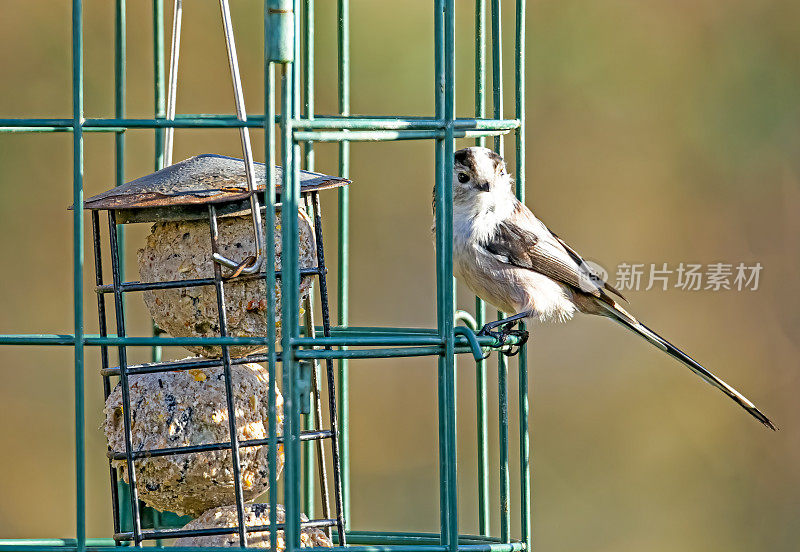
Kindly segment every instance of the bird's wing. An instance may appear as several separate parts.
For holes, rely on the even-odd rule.
[[[617,291],[594,273],[581,256],[554,234],[524,206],[520,203],[512,216],[498,225],[493,234],[483,245],[484,249],[501,262],[540,273],[558,282],[585,293],[601,298],[605,296],[604,288],[619,295]]]
[[[502,263],[537,272],[572,288],[579,289],[598,297],[602,294],[597,287],[587,280],[582,282],[579,266],[564,248],[554,238],[527,225],[523,226],[511,221],[504,221],[497,226],[494,233],[483,245],[484,249]]]

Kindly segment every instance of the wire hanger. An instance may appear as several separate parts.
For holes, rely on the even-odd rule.
[[[216,252],[212,256],[215,262],[233,269],[238,273],[253,274],[259,271],[263,263],[264,230],[262,225],[260,206],[256,192],[255,172],[249,130],[246,126],[241,126],[239,130],[248,186],[250,193],[250,203],[255,242],[256,254],[241,261],[231,260]],[[221,14],[233,89],[237,120],[243,122],[247,120],[229,4],[229,0],[219,0]],[[175,112],[182,15],[182,0],[175,0],[173,21],[167,101],[166,120],[175,121]],[[174,139],[174,127],[166,127],[164,146],[165,166],[171,165]]]

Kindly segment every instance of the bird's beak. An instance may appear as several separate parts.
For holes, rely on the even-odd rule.
[[[476,185],[477,189],[483,192],[488,192],[490,188],[489,182],[487,181]]]

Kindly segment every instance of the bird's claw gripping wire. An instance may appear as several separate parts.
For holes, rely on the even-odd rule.
[[[508,321],[503,320],[488,323],[476,334],[479,336],[488,336],[492,337],[498,341],[501,352],[505,355],[510,357],[518,354],[522,347],[527,341],[529,337],[529,331],[518,329],[512,329],[518,320]],[[509,337],[515,337],[519,340],[516,344],[508,345],[508,349],[504,350]],[[490,351],[484,358],[488,358],[491,353]],[[494,328],[499,328],[495,332]]]
[[[529,332],[525,330],[509,330],[506,332],[504,337],[511,336],[517,337],[519,341],[514,345],[510,345],[508,351],[503,351],[503,355],[504,354],[509,357],[517,355],[520,351],[527,341],[529,337]]]

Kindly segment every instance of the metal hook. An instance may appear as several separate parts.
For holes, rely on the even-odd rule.
[[[478,325],[475,319],[469,312],[462,310],[456,310],[454,314],[454,323],[462,322],[469,328],[474,331],[478,330]]]
[[[260,206],[256,192],[255,170],[248,127],[243,126],[239,128],[248,188],[250,192],[250,205],[255,241],[255,260],[250,264],[247,259],[241,262],[233,261],[216,252],[211,255],[215,262],[236,270],[236,275],[241,273],[252,274],[259,272],[263,264],[264,230],[262,224]],[[243,123],[247,120],[240,75],[228,0],[220,0],[220,7],[233,88],[237,119]],[[167,105],[167,120],[175,120],[175,111],[182,14],[182,0],[175,0],[174,9]],[[174,127],[168,127],[165,134],[164,155],[166,165],[172,165]]]
[[[233,273],[226,278],[231,279],[238,277],[246,267],[247,268],[252,265],[256,260],[255,256],[250,255],[245,258],[235,269]]]
[[[473,330],[464,326],[458,326],[454,328],[454,335],[461,335],[465,337],[476,361],[484,360],[485,358],[483,352],[479,343]]]

